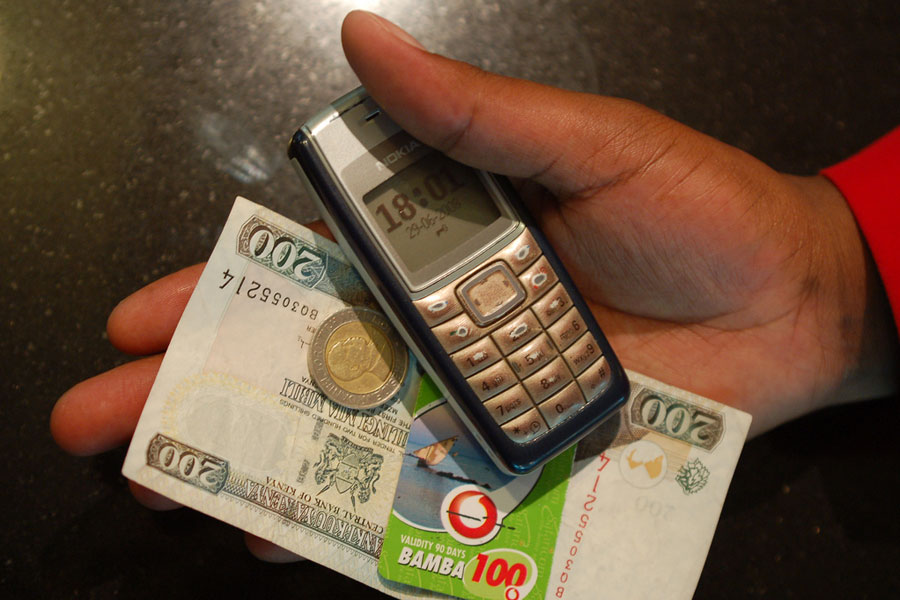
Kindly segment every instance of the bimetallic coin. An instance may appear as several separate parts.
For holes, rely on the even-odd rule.
[[[365,409],[377,407],[392,398],[402,386],[408,367],[408,350],[386,317],[377,311],[363,308],[342,309],[327,318],[318,328],[313,338],[308,356],[310,373],[319,387],[328,398],[350,409]]]

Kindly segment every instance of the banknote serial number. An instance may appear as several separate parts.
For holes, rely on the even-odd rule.
[[[254,280],[248,280],[242,275],[238,281],[236,276],[227,269],[222,273],[223,280],[218,289],[224,290],[235,284],[235,294],[244,296],[252,300],[256,300],[262,303],[273,306],[307,317],[311,320],[316,320],[318,315],[318,309],[312,308],[306,304],[294,299],[289,295],[273,289]]]
[[[603,452],[597,459],[599,463],[596,469],[594,482],[590,492],[585,494],[581,512],[578,518],[576,528],[568,548],[564,550],[565,556],[562,570],[557,580],[557,586],[554,594],[556,598],[564,598],[566,593],[566,586],[569,581],[570,575],[574,570],[575,563],[585,537],[586,531],[591,519],[591,514],[594,508],[594,504],[597,500],[598,489],[600,482],[600,474],[610,462],[610,458]]]

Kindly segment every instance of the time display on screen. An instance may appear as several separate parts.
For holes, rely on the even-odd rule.
[[[437,152],[432,152],[424,158],[407,167],[364,195],[363,199],[377,226],[385,235],[395,252],[410,272],[414,272],[434,262],[450,251],[464,244],[501,217],[500,212],[475,170],[449,159]]]

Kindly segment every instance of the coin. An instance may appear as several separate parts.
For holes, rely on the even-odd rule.
[[[341,310],[330,316],[319,326],[314,335],[309,352],[309,370],[315,382],[328,398],[348,408],[355,409],[365,409],[377,407],[392,398],[402,385],[408,366],[408,349],[396,333],[388,319],[381,312],[358,307]]]

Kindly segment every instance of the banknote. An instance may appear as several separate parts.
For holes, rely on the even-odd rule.
[[[497,471],[427,379],[421,384],[403,466],[378,568],[385,579],[467,599],[690,598],[694,592],[750,422],[745,413],[630,371],[631,393],[625,407],[581,442],[537,472],[514,478]]]
[[[377,562],[411,423],[410,413],[422,375],[410,355],[408,373],[395,399],[371,410],[352,410],[328,400],[310,379],[307,353],[316,328],[333,313],[350,307],[377,307],[364,284],[335,244],[248,200],[239,197],[179,323],[138,424],[123,467],[127,477],[170,498],[264,538],[373,587],[385,590],[377,575]]]
[[[351,307],[378,308],[366,287],[335,244],[248,200],[239,197],[179,324],[139,422],[123,468],[124,475],[161,494],[262,537],[399,599],[434,597],[430,590],[470,598],[687,598],[693,594],[750,421],[747,414],[631,372],[632,393],[626,407],[573,449],[531,477],[513,478],[499,473],[473,440],[410,354],[407,375],[396,398],[376,408],[356,411],[326,399],[309,374],[308,352],[318,327],[330,316]],[[491,504],[498,509],[490,529],[484,526]]]
[[[622,411],[579,444],[569,482],[546,597],[561,599],[617,599],[636,598],[687,599],[693,596],[751,420],[749,414],[630,371],[631,396]]]

